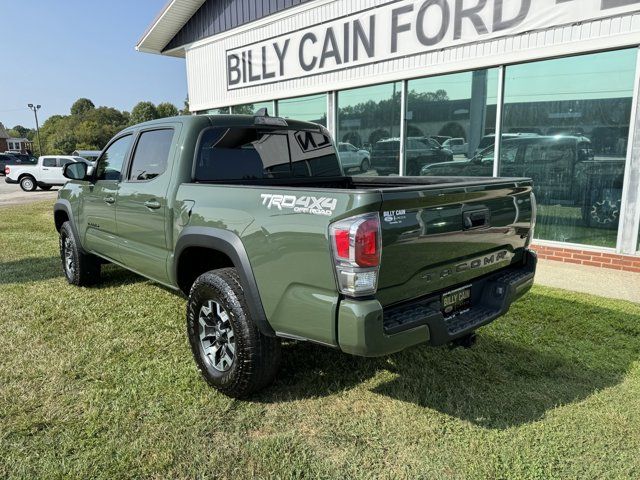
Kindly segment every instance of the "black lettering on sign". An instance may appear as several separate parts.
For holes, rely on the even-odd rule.
[[[227,71],[228,81],[229,85],[235,85],[241,82],[241,72],[239,67],[240,63],[240,59],[237,54],[232,54],[227,56]]]
[[[428,46],[437,45],[444,38],[449,27],[450,15],[450,10],[449,5],[446,0],[427,0],[422,5],[418,12],[416,23],[416,34],[421,44]],[[430,37],[425,31],[425,17],[430,7],[436,7],[440,8],[442,15],[442,21],[439,32],[432,37]]]
[[[307,32],[309,33],[304,34],[300,42],[299,47],[299,62],[304,71],[310,71],[315,68],[317,61],[317,57],[315,56],[311,57],[311,61],[306,63],[304,53],[305,46],[307,42],[311,42],[313,44],[317,43],[317,38],[315,34],[311,32]]]
[[[250,82],[252,82],[257,81],[261,79],[260,75],[254,75],[253,70],[252,52],[250,49],[247,53],[248,73],[248,77]]]
[[[493,32],[496,32],[512,28],[520,24],[527,18],[531,4],[531,0],[518,0],[521,2],[520,6],[520,10],[518,14],[515,18],[507,20],[503,20],[503,6],[504,0],[495,0],[493,20]]]
[[[391,52],[396,53],[398,49],[398,33],[409,31],[411,28],[411,24],[407,23],[399,24],[399,17],[404,14],[412,12],[414,8],[412,4],[397,8],[392,11],[392,17],[391,40]]]
[[[276,72],[269,72],[267,71],[266,60],[266,46],[262,46],[261,50],[262,52],[262,77],[263,79],[267,79],[274,78],[276,74],[274,73]]]
[[[284,76],[284,61],[290,42],[289,38],[285,41],[283,49],[281,49],[279,44],[276,42],[273,43],[274,48],[279,61],[280,69],[280,76]]]
[[[454,39],[459,40],[462,35],[462,23],[464,18],[468,18],[474,26],[477,33],[480,34],[487,34],[488,30],[479,13],[487,4],[487,0],[479,0],[475,6],[464,9],[463,6],[463,0],[456,0],[455,6],[454,23]]]
[[[319,68],[324,68],[326,60],[330,58],[334,58],[336,65],[340,65],[342,62],[334,32],[333,27],[329,27],[326,31],[321,57],[320,61]]]
[[[354,30],[353,33],[354,37],[353,44],[353,61],[357,61],[359,58],[359,46],[363,47],[368,57],[371,58],[375,55],[375,15],[371,15],[369,19],[369,31],[368,36],[358,18],[353,23]]]
[[[343,62],[348,64],[350,56],[349,46],[350,42],[350,22],[345,22],[343,26]]]

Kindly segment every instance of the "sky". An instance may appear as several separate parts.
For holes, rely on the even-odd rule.
[[[36,127],[33,113],[26,107],[30,103],[43,105],[38,114],[40,125],[49,116],[68,113],[73,102],[80,97],[90,98],[97,106],[108,106],[130,111],[137,102],[147,100],[157,103],[168,101],[181,108],[187,95],[185,60],[135,51],[135,44],[168,0],[0,0],[0,10],[2,18],[2,67],[0,71],[0,120],[8,129],[18,124],[31,128]]]

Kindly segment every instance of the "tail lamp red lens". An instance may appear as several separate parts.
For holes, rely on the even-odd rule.
[[[350,296],[359,296],[370,295],[376,292],[378,272],[381,258],[380,221],[378,214],[371,213],[348,218],[330,225],[330,237],[336,271],[336,275],[339,291]]]
[[[380,261],[379,236],[379,219],[367,219],[357,227],[355,238],[355,262],[362,267],[371,267],[378,266]]]
[[[342,222],[334,228],[332,233],[334,245],[335,253],[338,259],[354,263],[361,267],[373,267],[378,266],[380,261],[379,232],[380,223],[378,218],[359,219],[351,224]]]

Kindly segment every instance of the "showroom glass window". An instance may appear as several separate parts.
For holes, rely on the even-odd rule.
[[[402,84],[398,82],[342,91],[338,93],[338,99],[337,134],[336,143],[350,144],[357,149],[357,158],[350,159],[341,158],[344,169],[355,174],[361,173],[362,165],[372,170],[367,174],[376,173],[382,175],[398,174],[399,170],[401,97]]]
[[[320,94],[281,100],[277,101],[278,116],[280,117],[312,122],[327,126],[327,99],[326,94]]]
[[[230,112],[230,108],[228,107],[220,107],[222,108],[211,109],[201,113],[212,115],[223,114],[229,114]]]
[[[232,106],[231,111],[232,114],[241,114],[252,115],[259,111],[262,108],[266,108],[270,116],[275,116],[275,110],[273,101],[269,101],[267,102],[259,102],[255,103]]]
[[[494,144],[490,136],[495,133],[498,76],[497,69],[491,69],[418,79],[409,81],[407,91],[406,133],[405,154],[406,175],[438,175],[493,176],[493,153],[488,151],[479,156],[482,143]]]
[[[538,62],[507,67],[506,74],[502,148],[516,149],[514,162],[501,162],[500,176],[527,176],[533,178],[539,207],[536,237],[540,239],[598,246],[616,247],[632,101],[637,49],[628,49]]]

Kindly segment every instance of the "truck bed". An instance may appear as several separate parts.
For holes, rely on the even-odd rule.
[[[460,187],[525,182],[530,180],[525,178],[483,177],[443,177],[433,176],[425,177],[375,176],[344,176],[342,177],[320,177],[257,179],[246,179],[234,181],[210,181],[197,183],[226,185],[277,187],[313,189],[322,189],[363,191],[401,189],[408,190],[430,188],[438,188],[444,185],[452,187]]]

